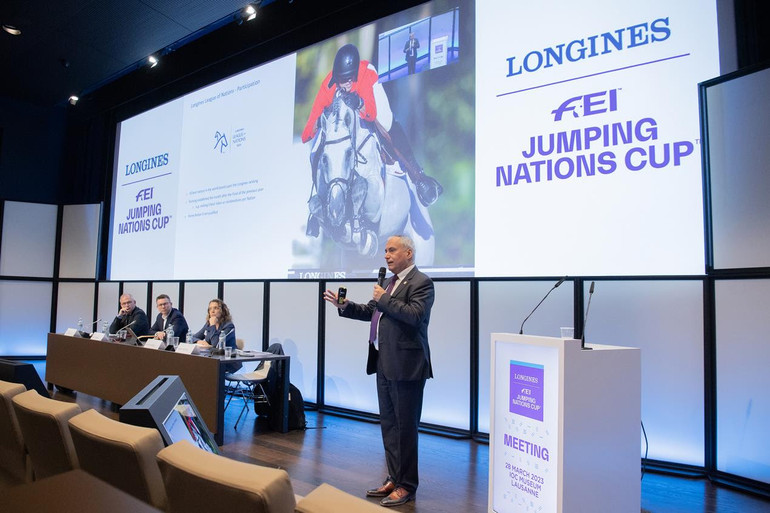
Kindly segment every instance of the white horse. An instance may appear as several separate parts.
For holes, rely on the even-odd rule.
[[[382,252],[385,240],[394,235],[408,235],[415,243],[417,265],[432,265],[435,251],[435,242],[432,223],[427,209],[417,199],[414,185],[398,164],[385,165],[380,152],[380,141],[372,128],[361,122],[360,116],[337,96],[321,117],[319,134],[314,143],[312,155],[313,175],[317,193],[310,201],[310,212],[318,218],[325,233],[344,249],[353,250],[364,257],[373,257]]]

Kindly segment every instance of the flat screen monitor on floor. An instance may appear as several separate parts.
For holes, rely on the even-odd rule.
[[[120,409],[120,421],[135,425],[154,428],[158,429],[166,445],[172,444],[181,440],[187,440],[199,447],[213,453],[218,454],[218,449],[213,437],[186,390],[180,377],[176,376],[161,375],[155,379]]]
[[[0,359],[0,380],[15,383],[23,384],[29,390],[35,389],[41,395],[45,397],[50,397],[38,373],[32,364],[28,363],[11,360]]]

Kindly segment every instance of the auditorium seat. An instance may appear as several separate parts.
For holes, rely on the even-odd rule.
[[[2,471],[2,485],[11,485],[32,482],[32,468],[24,446],[22,435],[12,401],[13,397],[26,391],[23,385],[0,380],[0,467]]]
[[[157,462],[155,457],[164,445],[159,432],[155,429],[129,425],[109,418],[92,409],[70,418],[69,425],[81,468],[108,483],[160,509],[166,509],[166,496]]]
[[[36,390],[29,390],[13,397],[14,407],[21,431],[24,444],[31,460],[35,481],[78,468],[78,459],[76,455],[67,423],[70,418],[80,413],[81,409],[77,404],[65,402],[43,397]]]
[[[295,511],[298,513],[336,513],[340,512],[351,513],[373,513],[382,512],[386,509],[381,507],[376,503],[365,500],[338,489],[328,484],[324,483],[315,489],[309,494],[298,502]]]
[[[237,461],[205,451],[186,441],[180,441],[160,451],[157,457],[168,497],[168,513],[188,513],[192,511],[234,511],[256,513],[294,513],[296,501],[288,474],[283,470],[265,467]]]

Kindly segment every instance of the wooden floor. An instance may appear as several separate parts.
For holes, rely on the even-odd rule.
[[[380,435],[379,425],[307,411],[308,429],[281,434],[269,431],[263,418],[257,419],[251,410],[242,420],[237,431],[233,427],[242,405],[235,399],[226,412],[226,429],[222,454],[237,460],[286,469],[289,474],[296,494],[305,495],[324,482],[361,497],[365,489],[379,484],[385,475],[384,458]],[[488,475],[488,445],[468,440],[457,440],[426,434],[420,434],[420,466],[421,482],[416,501],[394,509],[395,511],[425,513],[482,513],[487,511]],[[642,481],[642,511],[652,513],[770,513],[770,501],[715,485],[704,479],[691,479],[647,472]],[[94,408],[117,419],[109,403],[83,394],[72,396],[56,392],[53,397],[66,401],[77,401],[83,409]]]

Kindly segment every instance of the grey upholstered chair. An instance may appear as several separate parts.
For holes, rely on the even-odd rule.
[[[157,456],[168,498],[168,513],[188,513],[192,511],[238,511],[254,513],[293,513],[296,501],[288,474],[283,470],[260,466],[237,461],[205,451],[186,441],[180,441],[160,451]]]
[[[386,509],[374,503],[352,495],[336,488],[324,482],[305,497],[300,499],[295,509],[296,513],[336,513],[340,512],[351,513],[376,513],[385,511]]]
[[[25,448],[20,428],[12,401],[13,397],[25,392],[26,388],[22,384],[8,382],[0,380],[0,468],[2,472],[3,484],[12,485],[26,483],[32,481],[32,467]]]
[[[30,390],[13,397],[13,403],[26,449],[31,460],[35,480],[37,480],[71,470],[79,467],[77,458],[68,426],[68,419],[82,412],[80,407],[76,404],[43,397],[36,390]]]
[[[166,509],[166,496],[156,458],[158,453],[164,445],[159,432],[155,429],[126,424],[109,418],[92,409],[70,419],[69,423],[73,441],[82,469],[110,484],[159,509]]]

